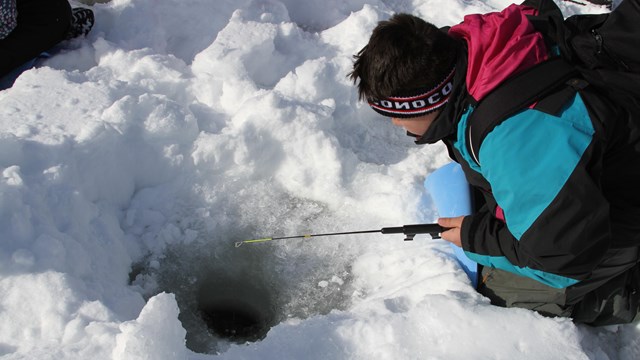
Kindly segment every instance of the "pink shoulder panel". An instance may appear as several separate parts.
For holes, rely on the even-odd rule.
[[[526,15],[535,15],[535,9],[518,5],[511,5],[500,12],[483,14],[467,15],[462,23],[451,28],[448,34],[466,40],[468,47],[468,65],[466,81],[468,90],[471,96],[477,101],[481,99],[508,77],[547,59],[548,53],[544,40],[541,34],[537,32],[527,19]]]

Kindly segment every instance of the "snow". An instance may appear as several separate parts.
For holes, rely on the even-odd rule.
[[[117,0],[92,5],[98,22],[88,38],[69,41],[45,66],[25,72],[10,90],[0,91],[0,356],[7,359],[617,359],[640,358],[640,330],[636,324],[595,329],[576,325],[566,319],[548,319],[527,310],[495,308],[473,289],[445,243],[422,236],[405,243],[400,236],[372,234],[290,240],[234,246],[235,241],[273,236],[372,229],[435,220],[435,209],[419,207],[426,175],[449,161],[443,146],[417,147],[397,129],[357,100],[355,89],[347,78],[353,56],[365,43],[376,22],[400,11],[411,12],[442,26],[458,22],[464,14],[502,9],[509,1],[409,0],[233,0]],[[225,298],[228,304],[251,310],[273,327],[253,341],[239,343],[212,336],[197,309]],[[606,11],[598,6],[558,2],[566,13]]]

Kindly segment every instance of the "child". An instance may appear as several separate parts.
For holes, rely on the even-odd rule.
[[[484,195],[485,205],[469,217],[439,219],[439,224],[450,229],[442,233],[442,238],[462,247],[470,258],[482,265],[483,280],[477,289],[496,305],[532,309],[546,315],[572,317],[577,322],[599,325],[631,322],[638,312],[640,224],[640,132],[630,113],[591,86],[574,87],[564,84],[547,96],[524,106],[486,134],[477,154],[472,151],[468,130],[474,126],[472,115],[478,103],[513,75],[522,73],[554,57],[547,38],[535,29],[527,17],[536,15],[541,1],[513,5],[498,13],[466,16],[461,24],[442,30],[412,15],[398,14],[377,24],[368,43],[356,56],[351,77],[357,84],[360,96],[377,112],[391,119],[394,124],[405,128],[418,144],[444,142],[452,158],[461,164],[469,183]],[[553,115],[536,107],[559,94],[565,97]]]

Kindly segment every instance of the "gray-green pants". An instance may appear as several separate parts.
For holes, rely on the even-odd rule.
[[[608,280],[601,285],[585,294],[578,294],[585,289],[580,287],[563,289],[552,288],[532,279],[516,275],[499,269],[484,267],[481,272],[482,277],[478,288],[479,292],[490,299],[493,305],[505,307],[515,307],[533,310],[547,316],[571,317],[575,322],[598,326],[633,322],[638,316],[640,297],[640,265],[635,265],[630,269]]]

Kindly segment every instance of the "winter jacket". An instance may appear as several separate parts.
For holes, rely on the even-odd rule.
[[[483,193],[486,205],[463,221],[462,246],[469,258],[485,266],[490,266],[531,278],[555,288],[583,288],[579,296],[632,267],[638,261],[637,248],[640,244],[640,195],[637,187],[640,182],[640,132],[629,124],[630,115],[614,105],[609,99],[590,87],[580,91],[566,104],[561,114],[552,115],[530,108],[523,109],[493,129],[482,142],[479,154],[470,154],[465,133],[469,117],[477,103],[507,78],[549,58],[553,52],[547,45],[543,36],[533,28],[526,16],[534,14],[534,9],[513,4],[502,12],[466,16],[463,22],[449,29],[450,36],[461,40],[468,53],[458,61],[454,82],[456,89],[449,103],[418,143],[430,143],[443,140],[453,158],[461,164],[469,182]]]
[[[0,40],[3,39],[9,35],[17,25],[17,13],[16,0],[0,0]]]

